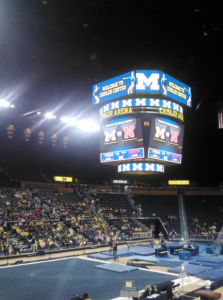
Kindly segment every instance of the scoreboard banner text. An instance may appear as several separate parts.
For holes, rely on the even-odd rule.
[[[183,107],[177,103],[167,100],[163,99],[143,98],[135,98],[131,99],[127,99],[119,100],[113,102],[108,103],[100,108],[100,115],[101,121],[108,118],[135,113],[145,113],[149,112],[161,114],[170,116],[176,118],[181,119],[179,120],[184,121],[183,111]]]
[[[127,96],[131,96],[139,94],[151,94],[169,98],[182,104],[187,106],[192,107],[192,96],[191,87],[181,82],[167,74],[161,71],[155,70],[137,70],[135,71],[131,71],[122,75],[116,77],[97,84],[92,86],[92,101],[93,105],[98,104]]]
[[[149,172],[147,173],[155,172],[159,172],[163,173],[164,171],[164,165],[155,163],[129,163],[125,164],[119,164],[118,167],[118,172]]]

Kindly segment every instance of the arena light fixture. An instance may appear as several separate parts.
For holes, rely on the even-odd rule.
[[[77,125],[80,130],[86,132],[96,132],[100,130],[100,126],[99,125],[96,121],[89,119],[84,119],[79,121],[78,121]]]
[[[44,118],[50,119],[54,119],[57,117],[51,112],[47,112],[44,116],[46,117]]]
[[[4,99],[0,99],[0,107],[10,107],[10,103]]]

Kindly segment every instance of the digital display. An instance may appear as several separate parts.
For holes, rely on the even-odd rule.
[[[151,122],[150,137],[149,141],[148,158],[169,162],[180,164],[182,159],[182,148],[183,142],[184,126],[174,121],[165,118],[159,117],[152,117]]]
[[[139,148],[139,149],[121,150],[113,152],[103,153],[100,154],[100,157],[101,163],[108,162],[112,162],[125,160],[134,159],[144,158],[144,148]]]
[[[167,97],[190,107],[192,107],[192,96],[191,87],[177,80],[165,73],[161,71],[154,71],[136,70],[136,93],[150,93],[155,94],[157,93],[165,97]]]
[[[161,78],[160,82],[161,84],[161,94],[179,102],[180,102],[190,107],[192,107],[192,96],[191,87],[177,80],[163,72],[159,72],[161,73],[160,79]]]
[[[154,159],[165,161],[181,164],[182,156],[182,155],[174,153],[168,152],[170,151],[166,151],[155,149],[149,148],[148,153],[148,157]]]
[[[190,183],[190,181],[188,180],[168,180],[168,185],[189,185]]]
[[[54,181],[59,182],[73,182],[73,178],[71,177],[66,177],[58,176],[54,176]]]
[[[118,165],[118,172],[159,172],[163,173],[164,171],[164,165],[155,163],[128,163],[126,164],[122,164]]]
[[[103,125],[100,136],[100,152],[101,162],[108,162],[131,159],[144,158],[143,138],[142,127],[142,122],[141,118],[129,117],[126,117],[112,120]]]
[[[113,184],[130,184],[130,181],[128,180],[115,179],[110,182]]]
[[[135,93],[135,82],[136,80],[135,75],[135,71],[131,71],[129,72],[124,74],[116,77],[97,84],[92,86],[92,101],[93,105],[112,100],[116,98],[117,98]]]
[[[93,105],[98,104],[120,98],[122,98],[128,95],[130,96],[140,94],[148,94],[159,95],[159,97],[166,97],[176,101],[192,108],[192,94],[191,87],[181,82],[165,73],[161,71],[155,70],[138,70],[136,71],[131,71],[122,75],[116,77],[97,84],[92,86],[92,101]]]
[[[112,117],[128,114],[132,114],[138,112],[156,112],[164,115],[168,115],[179,119],[182,121],[184,120],[183,113],[183,107],[178,104],[168,100],[164,99],[142,98],[135,98],[131,99],[126,99],[120,100],[113,102],[108,103],[100,108],[100,116],[101,120]]]

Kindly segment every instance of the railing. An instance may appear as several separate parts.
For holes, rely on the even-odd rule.
[[[60,219],[60,215],[58,213],[54,212],[52,212],[53,217],[54,216],[59,220]]]
[[[191,234],[189,237],[190,241],[195,241],[206,242],[210,241],[208,242],[213,241],[211,242],[215,241],[215,236],[213,235],[207,235],[207,236],[196,234]],[[181,234],[177,234],[175,237],[175,240],[181,240],[182,236]],[[223,236],[222,237],[223,239]]]
[[[31,197],[32,199],[32,192],[28,189],[26,189],[26,192],[27,196]]]
[[[152,230],[150,230],[146,232],[133,232],[132,237],[133,239],[142,238],[152,238]]]

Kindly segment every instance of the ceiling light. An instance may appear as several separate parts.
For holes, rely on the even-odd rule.
[[[0,107],[9,107],[10,105],[10,103],[4,99],[0,99]]]
[[[54,119],[57,117],[53,115],[54,114],[50,112],[47,112],[44,116],[48,119]]]

